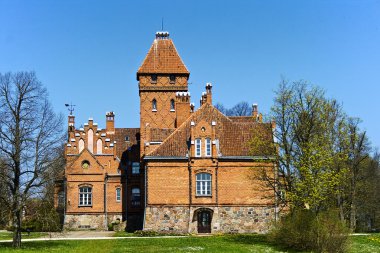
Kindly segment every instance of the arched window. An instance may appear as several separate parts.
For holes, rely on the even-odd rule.
[[[83,139],[80,139],[79,142],[78,146],[79,150],[79,153],[83,151],[82,150],[84,149],[84,143]]]
[[[84,186],[79,188],[79,206],[92,206],[92,188],[89,186]]]
[[[116,202],[120,202],[121,200],[121,188],[116,188]]]
[[[170,102],[170,109],[171,111],[175,111],[175,103],[174,99],[171,99]]]
[[[102,145],[103,147],[102,141],[103,140],[99,139],[97,141],[97,154],[102,154]]]
[[[93,153],[93,130],[91,129],[89,129],[87,134],[88,136],[88,148],[91,153]]]
[[[211,196],[211,174],[207,173],[200,173],[196,175],[196,195],[199,196]]]
[[[137,187],[133,187],[131,191],[132,191],[131,198],[131,205],[135,207],[136,207],[140,206],[141,202],[140,200],[141,196],[140,193],[140,189]]]
[[[152,102],[152,111],[157,111],[157,103],[156,99],[153,99]]]

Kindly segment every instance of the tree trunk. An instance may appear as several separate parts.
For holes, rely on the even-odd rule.
[[[353,188],[351,193],[351,197],[350,214],[350,229],[354,232],[356,228],[356,193],[355,184],[353,184]]]
[[[343,199],[340,193],[338,193],[337,198],[338,205],[339,211],[340,220],[343,222],[345,221],[344,212],[344,206],[343,206],[344,204]]]
[[[21,246],[21,212],[20,210],[16,210],[13,214],[13,241],[12,246],[15,248],[20,248]]]

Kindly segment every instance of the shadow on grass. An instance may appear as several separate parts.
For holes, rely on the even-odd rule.
[[[42,250],[48,248],[50,249],[55,248],[64,248],[68,246],[68,242],[64,241],[37,241],[33,242],[23,242],[21,246],[20,250],[24,250],[26,249],[30,251],[37,251]],[[13,250],[12,243],[13,242],[6,242],[4,243],[0,243],[0,252],[4,251],[5,250]]]
[[[286,248],[278,244],[274,243],[269,240],[267,235],[261,234],[237,234],[235,235],[229,235],[224,238],[224,240],[231,242],[242,244],[252,245],[257,245],[269,247],[277,251],[284,251],[292,253],[293,252],[301,252],[292,249]]]

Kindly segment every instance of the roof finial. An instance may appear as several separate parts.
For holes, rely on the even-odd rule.
[[[72,102],[69,104],[65,104],[66,108],[67,106],[70,113],[71,116],[74,110],[74,107],[77,105],[73,105]]]

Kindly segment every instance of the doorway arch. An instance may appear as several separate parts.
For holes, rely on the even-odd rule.
[[[198,220],[197,221],[197,229],[198,233],[211,233],[211,225],[213,214],[213,210],[212,210],[208,208],[199,208],[201,209],[197,209],[194,213],[194,219]]]

